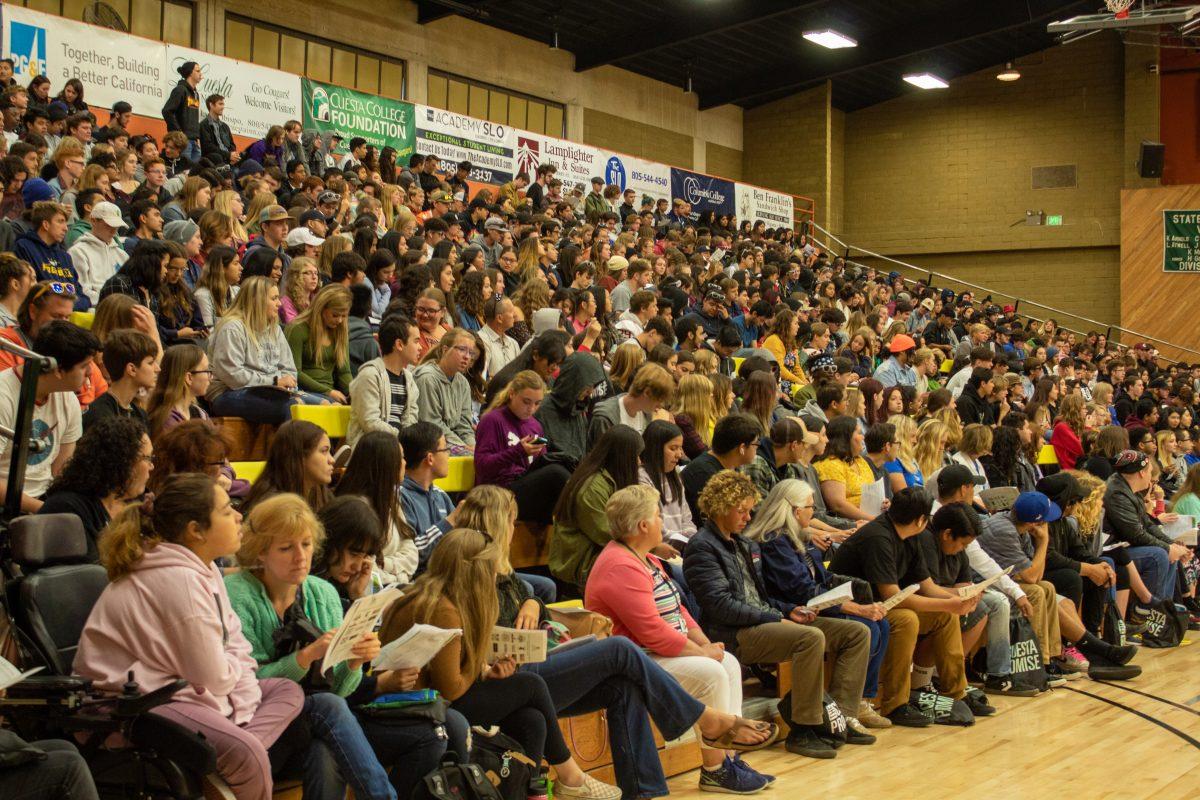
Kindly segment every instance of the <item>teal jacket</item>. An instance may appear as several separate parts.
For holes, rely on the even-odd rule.
[[[285,678],[299,682],[308,672],[299,666],[294,653],[277,658],[272,634],[282,624],[261,581],[250,572],[243,570],[225,577],[225,584],[234,610],[242,624],[244,633],[252,648],[252,654],[259,665],[258,678]],[[303,585],[304,611],[309,620],[323,632],[340,626],[343,618],[342,604],[336,589],[324,579],[309,575]],[[334,692],[343,697],[350,695],[358,686],[363,677],[361,668],[350,670],[345,661],[331,669],[329,680]]]

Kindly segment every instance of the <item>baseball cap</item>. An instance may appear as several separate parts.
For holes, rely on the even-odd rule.
[[[259,220],[260,224],[262,223],[286,220],[290,220],[287,210],[280,205],[272,205],[263,209],[260,213]]]
[[[1140,451],[1132,450],[1123,450],[1117,457],[1114,463],[1114,467],[1117,472],[1121,474],[1135,474],[1145,469],[1149,462],[1148,456]]]
[[[506,231],[507,227],[503,219],[493,217],[486,220],[483,227],[488,230]]]
[[[933,299],[927,297],[921,301],[920,305],[928,311],[932,311],[935,307],[935,303]]]
[[[604,179],[598,176],[594,176],[596,177],[592,177],[590,183],[594,185],[604,185],[605,182]]]
[[[963,465],[953,464],[943,468],[938,472],[937,485],[939,495],[943,496],[948,495],[964,486],[976,486],[985,484],[986,480]]]
[[[1085,499],[1087,495],[1079,481],[1066,472],[1059,472],[1042,478],[1036,482],[1036,490],[1050,498],[1062,508]]]
[[[452,198],[450,194],[444,190],[439,189],[432,192],[430,199],[431,202],[438,202],[448,204],[451,202]]]
[[[1152,350],[1152,346],[1146,342],[1140,342],[1135,344],[1133,348],[1135,350],[1144,351],[1148,351]]]
[[[299,220],[299,225],[304,225],[310,221],[318,221],[327,222],[326,217],[318,211],[314,209],[310,209],[302,214]]]
[[[298,226],[289,232],[286,238],[286,245],[289,247],[295,247],[300,245],[319,246],[324,243],[324,239],[317,237],[307,226]]]
[[[103,201],[94,205],[91,214],[92,220],[99,220],[110,226],[119,230],[125,229],[127,226],[122,217],[120,210],[114,203]]]
[[[323,191],[318,197],[318,204],[339,204],[341,197],[338,193],[331,191]]]
[[[889,344],[889,352],[894,353],[900,353],[915,349],[916,345],[915,341],[909,336],[905,334],[898,334],[892,338]]]
[[[611,272],[619,272],[628,268],[629,264],[628,260],[622,256],[611,256],[606,265],[607,270]]]
[[[1061,518],[1061,509],[1044,494],[1035,491],[1021,493],[1016,500],[1012,508],[1013,515],[1019,523],[1034,523],[1053,522]]]

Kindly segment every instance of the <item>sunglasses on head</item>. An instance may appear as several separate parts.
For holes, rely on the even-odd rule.
[[[42,282],[38,287],[33,296],[32,300],[37,300],[48,291],[56,295],[62,296],[73,297],[76,295],[76,288],[73,284],[58,282]]]

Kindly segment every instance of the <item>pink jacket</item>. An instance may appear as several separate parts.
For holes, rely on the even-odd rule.
[[[653,594],[654,580],[645,567],[629,550],[614,540],[605,545],[588,575],[584,606],[613,620],[613,634],[625,637],[654,654],[665,657],[677,657],[687,645],[688,637],[669,625],[659,613]],[[700,627],[680,603],[680,612],[689,629]],[[666,571],[660,560],[652,555],[648,556],[660,571]]]
[[[180,677],[191,685],[175,695],[174,701],[193,703],[213,709],[239,725],[250,721],[262,698],[255,672],[257,667],[239,619],[232,607],[219,569],[180,545],[164,543],[155,546],[136,564],[132,573],[111,583],[103,592],[84,627],[74,664],[76,674],[92,679],[98,689],[119,693],[130,669],[143,691],[152,691]]]

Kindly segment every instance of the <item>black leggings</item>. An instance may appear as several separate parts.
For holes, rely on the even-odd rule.
[[[551,765],[564,764],[571,756],[557,722],[557,716],[546,683],[539,675],[529,672],[517,672],[505,679],[478,681],[452,704],[452,708],[462,714],[471,725],[487,726],[498,725],[503,733],[518,741],[529,758],[539,765],[544,756]]]
[[[545,525],[551,524],[553,510],[571,474],[566,468],[559,464],[540,463],[535,462],[535,466],[514,481],[507,487],[515,496],[518,508],[518,519]]]

